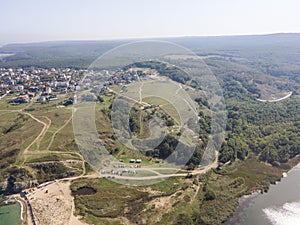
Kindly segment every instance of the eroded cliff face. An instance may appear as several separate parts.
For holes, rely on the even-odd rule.
[[[3,172],[1,175],[2,176],[0,184],[0,193],[11,194],[18,193],[25,189],[32,187],[37,186],[38,183],[35,177],[27,170],[23,168],[11,167]]]
[[[20,181],[10,182],[6,181],[0,182],[0,194],[2,193],[6,193],[11,194],[18,193],[25,189],[37,186],[37,180],[29,180],[27,181]]]
[[[7,190],[10,191],[14,193],[18,193],[25,189],[37,186],[37,180],[30,180],[26,181],[14,182],[14,183],[10,189],[11,190]]]
[[[0,183],[0,193],[2,193],[6,190],[8,183],[7,181],[3,181],[1,182]]]
[[[54,162],[34,163],[28,164],[23,167],[13,166],[6,169],[0,172],[0,193],[9,194],[13,194],[21,192],[22,190],[37,186],[38,184],[52,180],[65,178],[67,177],[78,176],[82,174],[82,170],[78,170],[78,165],[81,166],[81,162]]]

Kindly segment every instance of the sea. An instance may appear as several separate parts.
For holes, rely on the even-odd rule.
[[[1,53],[0,51],[0,58],[2,58],[14,55],[13,53]]]
[[[285,177],[283,177],[281,181],[274,185],[271,185],[269,191],[263,194],[257,193],[247,197],[243,197],[240,204],[235,213],[231,219],[224,224],[229,225],[300,225],[300,164],[299,164],[289,171]]]
[[[231,219],[224,224],[227,225],[300,225],[300,164],[299,164],[288,172],[286,176],[281,179],[282,180],[275,185],[271,185],[267,193],[262,194],[258,193],[255,193],[250,196],[243,197],[239,206]],[[0,225],[21,225],[22,223],[20,216],[21,206],[17,201],[16,203],[2,206],[0,208]]]
[[[12,204],[8,204],[0,207],[0,225],[21,225],[22,223],[21,216],[20,218],[21,208],[20,203],[16,202]]]

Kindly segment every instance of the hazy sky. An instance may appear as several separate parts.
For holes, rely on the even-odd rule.
[[[96,39],[128,38],[137,37],[187,36],[227,35],[236,34],[254,34],[288,32],[295,32],[300,33],[300,0],[294,0],[40,0],[0,0],[0,42],[9,42],[55,40]]]

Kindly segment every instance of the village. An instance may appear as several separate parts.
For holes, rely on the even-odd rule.
[[[58,100],[58,95],[61,94],[73,93],[81,88],[86,89],[92,88],[95,91],[99,91],[96,85],[92,87],[95,77],[101,76],[104,80],[104,87],[115,85],[124,85],[136,81],[142,77],[148,76],[149,77],[153,76],[154,71],[150,70],[141,70],[129,69],[125,71],[121,70],[110,71],[104,70],[100,72],[89,71],[84,69],[79,70],[67,68],[53,68],[49,69],[37,68],[24,69],[20,68],[15,69],[9,68],[0,68],[0,100],[8,96],[12,96],[10,103],[15,104],[28,103],[35,97],[36,101],[42,104],[46,104],[50,101]],[[72,104],[73,102],[72,97],[70,100],[65,102],[65,104]],[[82,85],[80,82],[83,77],[85,77]]]
[[[11,103],[28,103],[32,98],[37,97],[37,101],[44,103],[48,101],[53,101],[58,99],[57,94],[64,94],[75,91],[79,76],[79,74],[85,72],[82,70],[76,70],[67,68],[65,69],[44,69],[38,68],[24,69],[20,68],[16,69],[12,69],[0,68],[0,99],[4,98],[7,94],[8,95],[12,96]]]

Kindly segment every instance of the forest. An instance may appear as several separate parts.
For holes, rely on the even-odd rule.
[[[300,57],[299,53],[300,48],[299,35],[295,34],[275,34],[271,35],[236,37],[217,37],[207,38],[199,37],[173,38],[165,39],[193,50],[207,65],[217,78],[222,88],[227,108],[227,114],[226,137],[220,150],[219,161],[224,162],[246,159],[250,153],[255,153],[260,160],[278,166],[299,154],[299,140],[298,136],[300,124],[299,120],[300,68]],[[107,50],[127,42],[123,41],[59,42],[8,45],[1,48],[1,52],[8,53],[16,53],[12,56],[0,60],[0,66],[9,67],[63,67],[86,68],[99,55]],[[188,84],[195,87],[190,76],[174,67],[153,61],[137,63],[133,66],[151,68],[156,70],[162,75],[182,84]],[[206,143],[210,130],[210,117],[200,110],[199,115],[200,138]],[[270,95],[275,95],[289,91],[293,92],[291,97],[283,101],[271,103],[262,103],[255,99]],[[207,100],[201,97],[195,97],[195,101],[204,108],[210,108]],[[131,128],[136,131],[140,125],[131,117]],[[169,147],[166,151],[172,150],[174,141],[167,139],[163,144],[168,143]],[[202,156],[196,152],[197,157]]]

